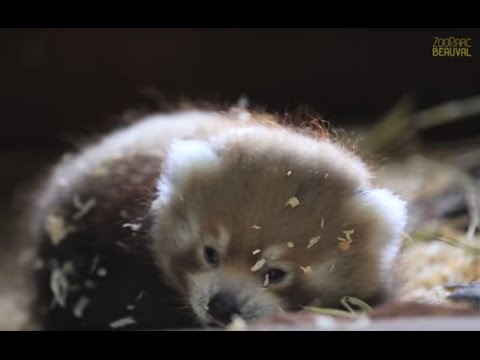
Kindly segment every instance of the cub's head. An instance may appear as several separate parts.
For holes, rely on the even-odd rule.
[[[247,321],[269,316],[277,312],[295,310],[314,302],[323,306],[338,306],[342,296],[355,296],[371,302],[389,290],[393,266],[406,216],[405,204],[386,190],[371,188],[369,171],[362,162],[349,152],[327,140],[320,140],[288,129],[255,125],[250,128],[230,130],[207,141],[179,140],[171,145],[158,186],[158,197],[152,206],[153,226],[153,251],[156,262],[166,280],[180,292],[201,322],[226,325],[236,313]]]

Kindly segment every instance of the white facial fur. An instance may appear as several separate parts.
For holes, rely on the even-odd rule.
[[[220,291],[224,292],[226,291],[235,294],[240,308],[240,316],[248,321],[263,318],[283,311],[281,299],[269,292],[258,282],[244,276],[241,273],[229,272],[208,271],[200,274],[191,274],[188,279],[189,283],[189,302],[200,322],[204,325],[211,323],[216,323],[220,325],[227,325],[217,322],[208,312],[208,304],[212,296]]]

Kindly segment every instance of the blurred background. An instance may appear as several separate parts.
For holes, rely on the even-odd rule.
[[[234,104],[241,95],[246,96],[251,104],[262,106],[271,111],[289,111],[304,105],[339,126],[372,123],[392,107],[399,98],[406,94],[414,96],[418,109],[432,106],[446,101],[478,94],[480,81],[480,61],[476,56],[476,42],[480,37],[480,30],[454,29],[1,29],[0,34],[0,170],[0,202],[4,204],[17,184],[53,157],[72,148],[76,138],[107,129],[115,123],[115,117],[126,111],[150,107],[158,96],[168,101],[183,98]],[[432,58],[433,36],[473,37],[473,56],[469,58]],[[471,133],[471,124],[467,129],[454,129],[458,136]],[[434,134],[452,136],[452,128],[448,129]]]
[[[119,115],[136,110],[155,110],[161,98],[163,103],[183,99],[204,100],[224,105],[236,103],[240,97],[246,97],[251,105],[260,106],[269,111],[291,111],[306,105],[312,114],[319,114],[341,128],[374,128],[405,95],[412,101],[396,112],[410,113],[454,101],[480,96],[480,29],[0,29],[0,252],[12,237],[5,235],[11,218],[19,217],[18,209],[13,206],[15,196],[36,176],[67,151],[72,151],[79,140],[109,129],[117,124]],[[455,147],[460,142],[474,143],[480,135],[480,117],[478,111],[468,112],[456,122],[447,121],[439,126],[419,126],[414,136],[424,147],[439,144],[445,149]],[[471,57],[432,57],[433,36],[471,38]],[[382,138],[386,133],[377,127],[374,138]],[[383,145],[374,144],[373,149],[383,156]],[[407,127],[399,127],[393,137],[407,131]],[[409,116],[409,121],[420,118]],[[407,126],[416,127],[415,121]]]

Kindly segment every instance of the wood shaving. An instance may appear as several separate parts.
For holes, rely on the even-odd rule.
[[[329,173],[326,173],[324,177],[326,180],[329,176]]]
[[[84,206],[83,205],[78,194],[75,194],[72,199],[73,204],[76,209],[80,209]]]
[[[63,264],[62,268],[62,272],[67,275],[76,273],[75,272],[74,265],[75,264],[71,261],[67,261]]]
[[[261,249],[257,249],[253,251],[252,254],[255,255],[261,252]]]
[[[257,229],[255,230],[261,229],[261,227],[257,225],[254,225],[250,227],[253,229]]]
[[[104,268],[99,268],[97,271],[97,275],[100,277],[105,277],[107,274],[107,270]]]
[[[338,246],[339,250],[340,250],[344,252],[349,250],[351,242],[346,241],[342,241]]]
[[[124,228],[129,228],[133,231],[135,232],[139,230],[142,226],[142,224],[140,223],[126,223],[121,226]]]
[[[287,201],[285,205],[286,207],[291,206],[293,208],[297,207],[300,203],[300,202],[297,197],[293,197],[291,198]]]
[[[263,287],[267,287],[269,284],[269,276],[268,272],[265,276],[265,281],[264,279]]]
[[[136,322],[131,316],[127,316],[129,317],[122,318],[115,321],[109,324],[110,327],[114,329],[122,328],[129,325],[135,324]]]
[[[321,221],[321,227],[323,230],[325,223],[324,218],[322,218]]]
[[[46,219],[45,228],[49,236],[52,245],[56,246],[60,244],[68,235],[76,230],[75,226],[70,224],[61,216],[54,214],[49,214]]]
[[[92,261],[92,263],[89,270],[89,273],[92,274],[94,273],[98,266],[100,261],[100,256],[96,255]]]
[[[266,261],[267,260],[263,258],[261,259],[255,263],[255,264],[250,270],[253,272],[255,272],[259,270],[265,265]]]
[[[347,230],[342,232],[346,235],[345,236],[347,241],[352,242],[353,240],[351,239],[351,235],[355,234],[354,233],[354,229],[350,229],[352,230]]]
[[[294,248],[294,243],[292,242],[287,242],[287,247],[290,248]]]
[[[339,237],[337,238],[340,242],[340,244],[338,246],[339,250],[343,251],[344,252],[349,250],[350,246],[353,241],[351,238],[351,236],[354,232],[353,228],[352,230],[347,230],[342,232],[344,233],[346,238]]]
[[[134,301],[134,302],[138,302],[143,296],[144,295],[144,291],[141,291],[137,296]]]
[[[311,273],[312,270],[310,266],[305,266],[307,267],[300,267],[305,274],[307,273]]]
[[[66,275],[62,269],[57,268],[52,271],[50,279],[50,288],[52,292],[53,296],[53,301],[55,301],[60,307],[65,308],[68,294],[69,290],[69,284],[68,279]]]
[[[312,238],[309,240],[308,246],[307,244],[307,249],[309,249],[315,245],[320,240],[321,236],[317,236]]]
[[[117,240],[116,245],[119,247],[125,250],[129,250],[130,249],[128,245],[122,242],[118,241]]]
[[[292,171],[288,171],[286,175],[289,176],[292,174]]]
[[[75,207],[78,211],[73,215],[73,220],[77,221],[79,220],[89,212],[92,208],[96,206],[97,202],[95,198],[90,198],[87,202],[83,204],[80,199],[78,195],[74,195],[73,199],[73,203]]]
[[[73,308],[73,313],[76,318],[80,318],[82,317],[85,310],[89,304],[90,303],[90,299],[88,297],[84,296],[83,296],[79,298],[79,299],[76,303]]]

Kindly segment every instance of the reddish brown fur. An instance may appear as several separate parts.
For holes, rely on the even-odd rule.
[[[359,297],[369,301],[389,291],[389,276],[381,268],[379,251],[391,240],[388,233],[379,235],[383,223],[371,209],[363,210],[361,200],[362,191],[370,191],[368,168],[345,145],[334,143],[332,133],[321,120],[295,126],[280,117],[258,112],[250,112],[250,120],[237,120],[239,108],[227,112],[211,113],[184,113],[177,122],[167,121],[178,114],[168,115],[151,123],[145,121],[107,137],[59,165],[40,196],[36,236],[42,239],[42,256],[67,261],[78,252],[83,261],[91,262],[95,251],[101,251],[119,273],[112,276],[114,287],[130,273],[117,260],[139,264],[134,273],[141,277],[144,270],[155,295],[148,299],[156,302],[164,289],[163,281],[176,290],[183,303],[188,303],[203,322],[209,320],[202,315],[203,307],[215,292],[226,289],[245,303],[245,316],[248,320],[270,315],[278,311],[298,308],[316,300],[327,306],[337,306],[341,297],[346,295]],[[46,215],[57,212],[66,219],[71,219],[73,211],[71,201],[76,194],[84,201],[94,197],[99,203],[81,222],[80,230],[68,236],[58,247],[52,246],[43,229]],[[168,159],[175,159],[170,144],[180,138],[188,151],[188,138],[200,142],[206,150],[205,158],[184,159],[191,168],[167,170]],[[285,282],[262,287],[266,273],[272,266],[279,266],[289,272]],[[204,261],[204,245],[216,246],[221,253],[221,264],[214,270]],[[120,308],[126,305],[117,299],[102,298],[96,312],[104,313],[102,319],[111,320],[110,301]],[[341,251],[338,246],[342,231],[352,229],[356,230],[349,250]],[[52,297],[48,284],[51,269],[45,269],[40,289],[45,306]],[[172,197],[156,202],[166,194],[156,194],[159,178],[173,188]],[[125,236],[123,222],[142,222],[141,232]],[[268,260],[264,268],[254,272],[250,268],[265,255]],[[128,249],[138,249],[130,252],[117,248],[110,254],[111,245],[121,240]],[[105,176],[92,176],[92,172],[107,160]],[[286,207],[286,201],[294,196],[301,200],[297,208]],[[321,240],[311,248],[307,249],[309,239],[321,234]],[[83,247],[93,242],[93,253],[81,254]],[[91,317],[86,327],[103,327]],[[123,209],[132,217],[128,221],[118,216]],[[304,273],[301,267],[313,267],[313,273]],[[282,256],[269,256],[268,251],[280,251]],[[296,245],[292,250],[286,246],[291,240]],[[65,311],[71,316],[72,302]],[[251,254],[256,248],[263,251],[257,255]],[[131,292],[117,296],[131,298]],[[59,182],[67,182],[64,187],[58,188]],[[199,115],[204,121],[191,120]],[[259,225],[262,229],[252,229],[252,225]],[[321,230],[322,217],[326,227]]]

